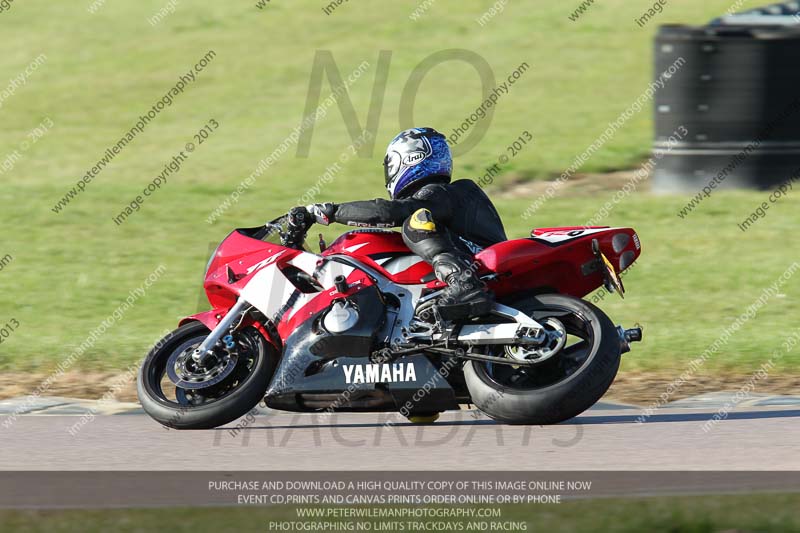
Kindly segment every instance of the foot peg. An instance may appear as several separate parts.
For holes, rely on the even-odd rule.
[[[621,353],[626,353],[630,351],[630,343],[635,342],[641,342],[643,338],[643,333],[642,328],[638,327],[636,328],[626,329],[621,326],[617,326],[617,330],[620,338]]]

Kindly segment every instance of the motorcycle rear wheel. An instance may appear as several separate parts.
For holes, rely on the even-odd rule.
[[[540,425],[555,424],[577,416],[596,403],[607,391],[614,379],[619,368],[621,352],[619,335],[611,320],[597,307],[586,301],[566,295],[548,294],[528,297],[508,304],[540,322],[549,317],[558,319],[565,327],[569,341],[552,357],[532,367],[470,361],[465,364],[464,375],[473,403],[491,418],[508,424],[533,424]],[[506,352],[502,349],[494,348],[491,354],[501,356]]]
[[[240,349],[239,361],[233,373],[212,388],[191,390],[177,388],[167,376],[167,366],[176,351],[183,351],[197,347],[210,332],[206,326],[199,322],[190,322],[170,333],[149,352],[140,369],[137,382],[138,399],[146,413],[163,425],[175,429],[208,429],[221,426],[244,416],[261,401],[276,367],[278,356],[273,346],[267,342],[259,332],[252,327],[236,333]]]

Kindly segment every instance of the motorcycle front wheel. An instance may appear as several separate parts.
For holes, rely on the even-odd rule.
[[[233,339],[236,346],[236,358],[226,362],[221,355],[218,367],[201,368],[192,370],[188,356],[210,333],[209,329],[200,322],[191,322],[180,327],[166,336],[147,355],[139,371],[137,386],[138,398],[145,412],[164,426],[176,429],[209,429],[229,423],[246,414],[261,401],[276,367],[278,356],[273,346],[267,342],[257,329],[249,327],[235,333]],[[181,375],[198,376],[185,388],[177,386],[169,374],[175,375],[175,367],[180,367]]]
[[[508,304],[539,322],[555,329],[566,335],[564,341],[553,345],[553,351],[536,364],[531,366],[470,361],[465,364],[464,375],[473,403],[482,411],[495,420],[512,424],[554,424],[575,417],[596,403],[605,393],[615,378],[620,362],[621,351],[619,335],[612,322],[598,307],[580,299],[560,294],[548,294],[528,297]],[[497,346],[484,351],[490,355],[510,358],[509,350],[520,350],[515,347]]]

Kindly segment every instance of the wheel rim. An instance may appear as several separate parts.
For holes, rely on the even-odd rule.
[[[251,328],[247,328],[235,334],[234,339],[237,346],[238,355],[234,361],[226,360],[220,353],[220,361],[224,361],[225,369],[219,372],[209,372],[208,386],[203,387],[196,384],[194,388],[184,388],[176,385],[170,377],[171,372],[174,378],[177,371],[173,366],[181,355],[192,351],[203,342],[207,334],[194,335],[173,348],[164,350],[150,362],[150,366],[144,374],[146,381],[145,385],[155,399],[166,406],[177,409],[204,405],[224,399],[240,388],[251,379],[264,354],[259,342],[259,333]]]
[[[567,335],[557,352],[548,355],[533,366],[525,366],[484,362],[472,362],[476,369],[490,381],[501,388],[525,391],[545,388],[567,380],[578,372],[591,358],[596,338],[595,327],[591,319],[573,309],[559,305],[546,305],[527,314],[538,322],[547,323],[549,319],[560,324]],[[509,356],[504,347],[492,346],[487,349],[487,354],[503,357]]]

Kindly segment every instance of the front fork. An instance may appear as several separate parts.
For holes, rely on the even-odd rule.
[[[192,358],[200,367],[204,366],[207,357],[213,353],[213,348],[226,334],[237,321],[241,318],[242,314],[250,305],[246,300],[239,298],[236,303],[225,316],[197,348],[193,351]]]

